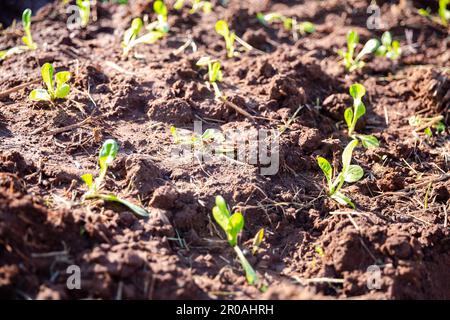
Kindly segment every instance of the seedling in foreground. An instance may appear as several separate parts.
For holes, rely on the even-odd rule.
[[[25,34],[22,38],[23,43],[27,46],[27,48],[31,50],[36,50],[37,46],[33,41],[31,33],[31,21],[32,11],[29,9],[25,9],[23,12],[22,17],[22,21]]]
[[[448,21],[450,20],[450,10],[447,10],[447,6],[450,2],[450,0],[439,0],[439,5],[438,14],[440,18],[431,15],[431,10],[430,8],[424,9],[419,9],[418,12],[421,15],[433,21],[434,22],[439,23],[445,27],[449,26],[448,25]]]
[[[277,22],[281,22],[285,30],[294,32],[294,37],[296,37],[298,32],[303,36],[308,33],[312,33],[315,32],[315,26],[313,23],[306,21],[298,23],[295,18],[289,18],[281,14],[277,13],[270,13],[266,14],[258,13],[257,18],[263,25],[267,26],[272,23]]]
[[[118,145],[116,141],[112,139],[107,139],[104,143],[100,151],[98,161],[100,168],[98,177],[94,180],[93,175],[89,173],[82,175],[82,179],[88,187],[88,191],[84,194],[83,198],[87,200],[88,199],[101,199],[105,201],[116,202],[121,204],[129,208],[132,212],[141,217],[148,217],[149,213],[144,209],[130,202],[123,199],[117,197],[116,195],[103,193],[101,191],[102,185],[105,178],[108,167],[114,160],[117,154],[119,149]]]
[[[77,0],[76,2],[80,16],[81,20],[81,25],[84,29],[89,24],[90,12],[90,0]]]
[[[384,56],[392,60],[395,60],[399,58],[401,54],[401,50],[399,41],[395,40],[393,42],[391,33],[389,31],[385,31],[387,32],[384,32],[381,38],[381,45],[377,48],[376,53],[376,55],[380,56]]]
[[[223,20],[220,20],[216,22],[215,29],[218,34],[224,37],[227,53],[227,58],[231,58],[238,54],[235,50],[235,46],[234,45],[235,41],[239,42],[242,46],[248,50],[252,50],[254,48],[249,44],[247,43],[236,35],[235,32],[230,31],[227,22]]]
[[[237,238],[239,234],[243,229],[244,225],[244,217],[240,212],[236,212],[231,215],[226,203],[223,197],[217,195],[216,200],[216,206],[213,207],[212,213],[215,220],[224,231],[226,234],[228,242],[235,251],[246,274],[246,278],[248,283],[252,285],[257,283],[258,277],[256,273],[237,244]]]
[[[224,97],[221,92],[217,84],[217,82],[218,82],[222,81],[223,77],[223,75],[221,69],[221,65],[219,61],[211,59],[211,58],[206,56],[201,58],[197,61],[196,65],[200,67],[205,67],[205,65],[208,69],[208,83],[213,87],[216,99],[222,98]]]
[[[364,66],[364,62],[361,59],[366,55],[372,53],[377,49],[379,45],[379,41],[376,39],[371,39],[367,41],[361,51],[354,57],[356,48],[359,43],[359,36],[356,31],[350,30],[347,35],[347,51],[338,50],[338,54],[342,57],[345,68],[351,72]]]
[[[371,135],[364,135],[354,134],[354,132],[358,119],[362,117],[366,113],[366,109],[364,103],[362,102],[362,98],[365,94],[366,90],[364,86],[358,83],[354,83],[356,84],[351,85],[349,92],[353,99],[353,106],[346,109],[344,113],[344,117],[348,127],[348,135],[353,138],[361,140],[363,146],[367,148],[372,148],[380,146],[377,138]]]
[[[161,31],[156,30],[150,31],[142,36],[138,38],[141,28],[142,30],[143,23],[141,18],[135,18],[132,22],[131,27],[125,31],[122,43],[123,52],[123,56],[127,56],[132,48],[139,44],[152,44],[164,37],[165,33]]]
[[[348,205],[353,208],[355,208],[355,206],[351,199],[344,195],[340,190],[345,182],[351,183],[359,181],[363,176],[364,173],[362,168],[358,165],[352,165],[351,163],[353,150],[358,144],[358,140],[352,140],[345,148],[342,155],[342,171],[336,176],[332,167],[328,161],[324,158],[319,156],[317,159],[318,164],[324,173],[326,178],[328,190],[327,195],[342,205]]]
[[[54,75],[54,70],[52,64],[46,62],[42,67],[41,71],[43,80],[46,85],[47,89],[36,89],[32,90],[28,98],[33,101],[53,101],[58,98],[61,99],[66,97],[70,92],[70,86],[66,83],[70,80],[71,74],[67,71],[63,71],[59,72]],[[56,88],[54,83],[54,79],[56,83]]]

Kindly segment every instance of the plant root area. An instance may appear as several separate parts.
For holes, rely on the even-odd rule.
[[[170,33],[154,44],[136,46],[127,58],[122,57],[121,38],[134,17],[149,16],[150,21],[156,20],[150,1],[132,1],[127,5],[99,2],[92,11],[96,16],[85,29],[68,30],[66,23],[69,15],[61,1],[46,5],[34,14],[31,27],[38,49],[15,55],[0,63],[0,297],[12,299],[338,299],[450,299],[450,145],[448,128],[450,124],[449,29],[417,14],[417,9],[427,7],[428,1],[379,1],[382,29],[369,30],[366,26],[370,1],[353,0],[305,1],[229,1],[226,7],[213,0],[213,12],[189,14],[190,5],[177,12],[168,0]],[[194,121],[202,121],[203,129],[212,128],[224,131],[256,129],[279,130],[279,171],[273,175],[261,175],[259,165],[212,157],[209,161],[174,162],[171,126],[192,131]],[[356,81],[368,89],[364,100],[367,112],[358,125],[357,133],[374,135],[381,143],[377,149],[356,148],[352,162],[364,168],[364,178],[354,184],[344,184],[343,192],[351,197],[357,208],[341,206],[327,196],[325,179],[316,161],[317,155],[327,158],[338,169],[342,151],[350,140],[343,116],[345,108],[353,105],[348,89]],[[118,140],[120,152],[107,174],[104,189],[148,209],[151,217],[141,220],[121,205],[81,199],[87,188],[80,178],[83,173],[96,172],[99,148],[108,137]],[[346,71],[336,50],[346,48],[346,33],[352,29],[358,32],[362,43],[389,30],[402,46],[402,56],[396,61],[370,55],[364,67],[351,73]],[[211,214],[215,196],[222,195],[231,207],[243,213],[246,225],[238,241],[266,288],[248,285],[240,263]],[[53,63],[56,71],[67,70],[72,74],[69,99],[57,101],[54,105],[29,101],[30,90],[42,87],[40,68],[46,62]],[[250,114],[251,118],[214,99],[214,93],[205,85],[206,71],[195,66],[198,59],[207,55],[221,60],[224,80],[218,85],[232,103]],[[282,26],[261,24],[256,17],[257,12],[277,12],[316,24],[316,32],[295,39]],[[224,18],[239,37],[255,48],[227,60],[223,38],[214,31],[214,22]],[[414,134],[408,119],[413,116],[432,118],[442,115],[446,130],[428,137],[421,132]],[[21,44],[22,27],[19,22],[0,32],[1,50]],[[68,266],[80,267],[81,289],[68,289]],[[255,255],[251,254],[253,236],[263,227],[266,237]]]

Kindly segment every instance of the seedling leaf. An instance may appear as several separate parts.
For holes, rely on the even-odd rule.
[[[358,140],[354,139],[347,145],[342,154],[342,163],[344,175],[345,178],[346,174],[346,173],[349,168],[351,162],[353,150],[358,144],[359,143]]]
[[[364,95],[366,94],[366,90],[364,86],[358,83],[355,83],[350,86],[349,92],[353,99],[357,100],[361,100]]]
[[[85,182],[89,189],[91,189],[93,186],[93,175],[89,173],[85,174],[84,173],[81,177],[81,179]]]
[[[228,230],[228,240],[231,246],[236,246],[237,244],[237,235],[240,233],[244,226],[244,219],[241,213],[237,212],[236,211],[229,219]]]
[[[258,280],[257,274],[256,273],[244,255],[241,250],[238,246],[235,246],[234,249],[237,254],[238,257],[244,270],[246,275],[246,279],[249,284],[252,285],[256,284]]]
[[[57,98],[61,98],[59,99],[65,98],[68,94],[69,96],[70,90],[70,86],[68,84],[64,84],[56,88],[55,97]]]
[[[252,249],[252,253],[254,256],[257,252],[259,248],[263,241],[264,237],[264,228],[261,228],[256,234],[253,240]]]
[[[52,65],[49,63],[45,63],[43,66],[41,71],[44,82],[45,83],[50,94],[51,95],[52,94],[54,90],[53,79],[54,70]]]
[[[215,25],[215,29],[218,34],[223,36],[224,37],[228,37],[230,33],[228,26],[228,24],[223,20],[218,20]]]
[[[344,118],[348,127],[351,127],[353,119],[353,112],[352,108],[348,107],[347,109],[346,107],[344,114]]]
[[[363,177],[364,173],[363,169],[358,165],[349,165],[348,169],[344,178],[345,180],[345,182],[351,183],[359,181],[359,180]]]
[[[319,166],[323,172],[326,178],[328,184],[331,185],[333,174],[333,170],[331,164],[324,158],[319,156],[318,158],[317,156],[317,161]]]
[[[331,197],[339,203],[343,205],[348,205],[354,209],[355,209],[355,206],[353,202],[346,196],[340,192],[339,191],[335,193],[331,196]]]
[[[56,73],[55,78],[57,86],[64,84],[69,81],[71,76],[70,72],[66,71],[64,71]]]
[[[32,101],[50,101],[52,100],[51,97],[47,91],[48,90],[42,89],[35,89],[30,92],[29,99]]]
[[[363,48],[359,53],[356,58],[357,62],[359,59],[360,61],[362,57],[368,54],[375,52],[375,51],[379,45],[379,41],[376,39],[371,39],[367,41]]]
[[[125,206],[131,210],[132,212],[141,217],[145,218],[149,217],[149,213],[144,209],[136,205],[129,201],[120,198],[114,195],[99,195],[98,197],[106,201],[116,202],[121,204]]]
[[[357,135],[356,137],[359,139],[364,147],[369,149],[379,147],[379,142],[377,138],[371,135]]]
[[[113,139],[107,139],[104,143],[99,153],[99,164],[101,168],[106,167],[111,164],[114,160],[118,152],[118,146],[117,142]]]
[[[230,213],[227,207],[225,199],[221,196],[217,196],[215,200],[216,204],[216,205],[223,214],[229,218],[230,217]]]

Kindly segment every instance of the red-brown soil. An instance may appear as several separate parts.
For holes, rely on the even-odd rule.
[[[40,67],[45,61],[72,73],[70,98],[53,106],[28,101],[28,95],[39,83],[0,97],[0,298],[205,299],[287,299],[312,298],[450,299],[450,230],[448,225],[450,182],[450,132],[416,141],[408,117],[443,115],[446,126],[450,125],[449,31],[416,14],[426,1],[379,1],[386,29],[371,31],[366,28],[368,1],[230,1],[226,9],[214,1],[214,12],[208,15],[169,10],[170,35],[155,44],[136,47],[137,57],[122,58],[120,42],[133,17],[149,14],[154,19],[149,1],[131,1],[130,5],[97,4],[98,21],[91,23],[86,30],[70,32],[66,27],[67,15],[61,1],[45,6],[33,17],[32,30],[40,49],[11,57],[0,64],[0,92],[40,78]],[[171,125],[192,130],[194,120],[203,120],[203,129],[276,129],[285,124],[300,105],[304,106],[280,138],[280,170],[275,176],[261,176],[257,166],[220,161],[177,165],[170,161],[173,142],[169,129]],[[315,160],[318,155],[337,161],[348,140],[342,111],[352,103],[347,88],[356,81],[367,87],[365,120],[358,132],[375,135],[382,145],[374,150],[357,149],[353,160],[364,168],[364,179],[345,188],[357,205],[356,214],[337,214],[351,211],[326,197],[324,177]],[[267,292],[246,284],[241,266],[210,215],[215,196],[219,194],[245,215],[246,224],[239,243],[249,249],[254,235],[263,226],[267,236],[258,254],[248,259],[268,286]],[[138,219],[123,206],[79,201],[86,190],[79,176],[96,170],[98,149],[107,137],[118,140],[121,150],[107,177],[106,188],[133,202],[139,201],[151,214],[150,219]],[[404,48],[398,62],[371,56],[363,69],[350,74],[344,70],[336,51],[346,45],[346,32],[351,29],[358,30],[362,42],[389,29]],[[222,90],[240,107],[258,118],[253,122],[226,105],[215,101],[205,85],[205,73],[194,65],[205,54],[221,59],[224,75]],[[254,16],[259,12],[275,11],[316,23],[316,33],[294,40],[287,31],[261,25]],[[223,39],[214,32],[215,20],[226,19],[234,31],[257,49],[234,59],[226,59]],[[21,24],[3,30],[0,39],[1,49],[20,44]],[[81,266],[82,290],[68,290],[66,268],[73,264]],[[368,290],[366,269],[375,263],[381,267],[381,289]],[[197,43],[198,51],[175,52],[190,36]],[[413,30],[414,49],[408,49],[404,30]],[[89,119],[81,126],[56,134],[51,131]]]

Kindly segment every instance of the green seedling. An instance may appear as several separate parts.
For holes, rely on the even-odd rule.
[[[29,9],[25,9],[23,12],[22,17],[22,21],[25,34],[22,38],[22,42],[26,45],[27,48],[31,50],[35,50],[37,47],[32,38],[31,31],[31,21],[32,11]]]
[[[182,145],[189,145],[194,147],[203,152],[207,150],[210,146],[214,146],[214,151],[218,153],[226,154],[235,150],[233,148],[225,143],[225,137],[220,131],[213,129],[208,129],[204,131],[201,135],[197,133],[193,132],[189,134],[180,134],[176,127],[172,126],[170,129],[175,144]]]
[[[143,23],[141,18],[135,18],[132,22],[130,28],[125,31],[122,43],[123,52],[123,56],[127,56],[134,47],[139,44],[152,44],[156,42],[160,39],[164,37],[165,33],[161,31],[155,30],[149,32],[139,37],[139,34],[142,28]]]
[[[89,173],[82,175],[81,179],[84,181],[88,188],[87,192],[83,195],[83,199],[87,200],[90,199],[101,199],[105,201],[120,203],[130,209],[135,214],[140,217],[148,217],[149,213],[144,209],[126,200],[120,198],[112,194],[106,194],[101,191],[108,167],[113,162],[117,155],[119,148],[117,142],[112,139],[107,139],[104,143],[99,153],[98,163],[100,168],[98,177],[94,180],[93,175]]]
[[[449,23],[448,22],[450,19],[450,10],[447,9],[447,6],[450,2],[450,0],[439,0],[439,5],[438,14],[439,18],[432,15],[431,14],[431,10],[430,8],[424,9],[419,9],[418,12],[421,15],[427,18],[436,23],[438,23],[444,26],[444,27],[448,27]]]
[[[257,283],[258,277],[256,273],[250,264],[241,250],[237,243],[237,238],[239,234],[244,228],[244,217],[240,212],[236,212],[231,214],[223,197],[217,195],[216,200],[216,206],[213,207],[212,212],[214,218],[218,225],[222,228],[226,235],[227,240],[230,245],[235,251],[245,272],[247,282],[252,285]]]
[[[221,69],[221,65],[219,61],[206,56],[201,58],[197,61],[196,65],[200,67],[207,67],[208,69],[208,84],[209,84],[213,87],[216,99],[224,98],[224,97],[218,86],[217,82],[218,82],[222,81],[223,77],[223,75]]]
[[[358,83],[354,83],[356,84],[351,85],[349,92],[353,99],[353,107],[349,107],[345,110],[344,114],[344,118],[346,123],[348,127],[348,135],[353,138],[361,141],[363,146],[367,148],[372,148],[380,146],[377,138],[371,135],[364,135],[354,134],[355,128],[358,120],[366,113],[366,109],[364,104],[362,101],[363,96],[366,94],[366,90],[364,86]]]
[[[416,134],[421,131],[428,137],[431,138],[433,135],[433,128],[437,134],[441,134],[445,131],[446,127],[442,120],[445,118],[442,115],[434,117],[428,118],[425,117],[413,116],[408,119],[410,125],[417,128],[412,132]]]
[[[203,12],[203,13],[207,14],[211,13],[212,9],[212,3],[209,1],[197,0],[193,0],[192,3],[192,7],[188,13],[193,14],[200,10],[204,11]],[[186,0],[177,0],[175,4],[174,5],[174,9],[179,10],[183,8],[185,1]]]
[[[5,50],[0,50],[0,61],[8,58],[13,55],[22,53],[28,50],[33,50],[37,49],[37,44],[33,41],[31,33],[31,21],[32,11],[29,9],[24,9],[22,16],[22,22],[24,30],[25,35],[22,37],[22,41],[25,45],[13,47]]]
[[[77,0],[76,2],[80,16],[81,20],[81,25],[84,29],[89,24],[90,12],[90,0]]]
[[[381,45],[377,48],[376,52],[375,52],[377,56],[383,56],[388,58],[392,60],[395,60],[399,58],[401,54],[401,50],[399,41],[393,40],[392,39],[391,32],[388,31],[384,32],[381,38]]]
[[[6,50],[4,50],[0,51],[0,61],[8,58],[13,55],[22,53],[23,52],[24,52],[26,47],[22,46],[17,46],[19,47],[13,47]]]
[[[191,14],[193,14],[200,10],[204,11],[203,12],[203,13],[208,14],[212,12],[212,4],[210,1],[194,0],[192,4],[192,7],[190,11],[188,12]]]
[[[360,52],[354,57],[356,48],[359,43],[359,36],[356,31],[350,30],[347,35],[347,51],[342,50],[338,50],[338,54],[343,58],[343,63],[346,69],[351,72],[364,66],[364,61],[362,61],[362,58],[367,55],[374,52],[379,46],[379,41],[376,39],[371,39],[367,41]]]
[[[254,49],[251,45],[247,43],[236,35],[235,32],[229,30],[229,28],[227,22],[223,20],[220,20],[216,22],[215,27],[216,32],[220,35],[224,37],[227,53],[227,57],[230,58],[235,57],[238,53],[236,52],[235,45],[235,41],[242,45],[245,49],[250,50]]]
[[[273,23],[278,22],[282,23],[285,30],[294,32],[294,38],[299,33],[303,36],[309,33],[315,32],[315,26],[313,23],[306,21],[298,23],[295,18],[290,18],[278,13],[270,13],[266,14],[258,13],[257,18],[263,25],[267,26]]]
[[[342,158],[342,171],[336,175],[330,163],[325,158],[318,156],[317,161],[319,166],[322,170],[326,178],[327,184],[327,193],[329,197],[343,205],[348,205],[353,208],[355,208],[355,206],[351,199],[344,195],[340,190],[345,182],[350,183],[357,182],[362,178],[364,173],[362,168],[358,165],[352,165],[351,163],[353,150],[360,143],[355,139],[350,142],[343,151]]]
[[[185,1],[186,0],[177,0],[173,6],[174,9],[176,10],[180,10],[184,7]]]
[[[234,43],[236,39],[236,35],[234,32],[230,32],[228,25],[224,20],[220,20],[216,22],[215,29],[218,34],[224,37],[226,46],[227,54],[227,58],[231,58],[235,56],[235,50]]]
[[[33,101],[46,101],[51,102],[57,99],[62,99],[69,95],[70,91],[70,86],[66,83],[70,80],[71,74],[67,71],[63,71],[59,72],[54,75],[54,70],[52,64],[46,62],[42,67],[41,71],[43,80],[46,85],[47,89],[36,89],[32,90],[28,98]],[[54,82],[56,82],[56,88],[54,83]]]
[[[163,1],[159,0],[156,0],[153,5],[153,9],[157,16],[157,21],[155,21],[149,24],[146,28],[149,31],[155,31],[160,32],[164,35],[168,33],[169,32],[168,15],[168,10],[166,6]]]
[[[252,249],[252,254],[254,255],[258,252],[259,248],[262,243],[264,239],[264,228],[261,228],[256,234],[253,240]]]

